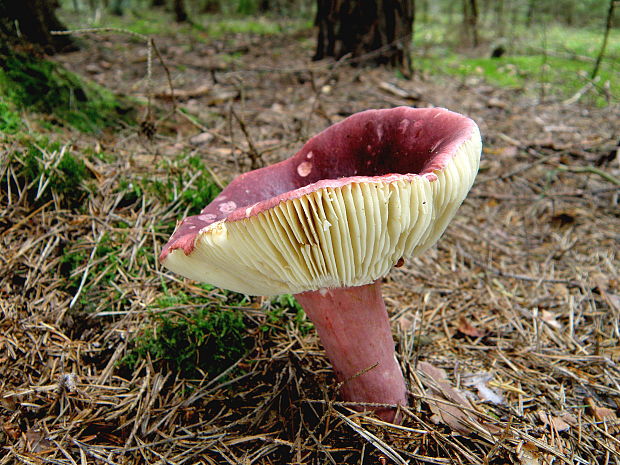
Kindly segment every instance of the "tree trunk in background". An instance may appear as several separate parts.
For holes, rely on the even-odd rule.
[[[212,14],[219,13],[221,12],[221,8],[220,1],[218,0],[207,0],[205,1],[204,1],[200,10],[203,13],[207,13]]]
[[[478,13],[477,0],[469,0],[470,9],[470,25],[472,37],[472,43],[475,48],[479,45],[478,30],[477,31],[478,25]]]
[[[414,17],[414,4],[412,0],[317,0],[317,11],[315,23],[319,27],[316,52],[313,59],[318,60],[328,57],[339,59],[350,54],[353,63],[371,63],[375,65],[385,65],[398,68],[408,77],[411,73],[410,47]]]
[[[532,25],[534,17],[534,13],[536,5],[536,0],[529,0],[528,5],[528,7],[526,15],[526,25],[528,28]]]
[[[590,76],[591,79],[595,79],[599,71],[600,67],[607,45],[610,31],[612,27],[613,18],[614,14],[615,0],[609,0],[609,4],[606,21],[606,25],[602,44],[593,69]]]
[[[476,0],[463,0],[462,7],[463,5],[463,28],[466,36],[470,42],[473,47],[477,47],[479,43],[477,27],[478,27],[478,9],[477,5]]]
[[[55,14],[57,2],[53,0],[0,0],[0,43],[5,46],[11,46],[27,44],[34,44],[41,47],[44,52],[51,54],[63,51],[77,50],[76,45],[69,36],[59,35],[52,35],[50,31],[59,30],[66,30],[65,26],[59,21]]]
[[[174,10],[176,22],[184,22],[188,21],[188,15],[185,6],[184,0],[174,0]]]

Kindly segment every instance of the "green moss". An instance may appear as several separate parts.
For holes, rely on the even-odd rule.
[[[20,115],[12,109],[10,105],[6,102],[0,101],[0,133],[7,134],[14,134],[18,132],[23,126]]]
[[[82,79],[55,63],[23,54],[10,53],[0,56],[0,95],[19,108],[53,115],[59,120],[81,131],[88,132],[97,132],[106,127],[115,126],[121,121],[131,122],[130,109],[126,102],[122,102],[110,92],[101,87]]]
[[[243,34],[272,35],[280,33],[284,30],[281,25],[264,17],[254,17],[219,18],[215,21],[207,22],[207,32],[212,37],[224,37],[231,34]]]
[[[160,9],[153,9],[137,12],[128,12],[123,16],[106,15],[104,19],[106,26],[122,29],[146,36],[154,37],[170,35],[172,32],[189,38],[200,43],[206,43],[215,39],[225,39],[235,34],[276,35],[284,32],[288,33],[313,28],[312,15],[289,15],[282,17],[256,14],[256,0],[236,2],[223,2],[221,14],[198,14],[192,15],[192,24],[186,23],[174,23],[172,31],[170,20],[170,13]],[[143,41],[138,37],[130,37],[122,40],[130,40],[136,42]]]
[[[152,315],[152,327],[143,331],[137,338],[134,346],[121,363],[132,370],[140,359],[149,358],[166,370],[173,370],[187,378],[201,378],[205,372],[209,377],[214,377],[229,367],[248,351],[248,340],[242,314],[239,310],[221,307],[221,302],[214,299],[206,299],[194,296],[190,297],[182,292],[175,295],[166,295],[159,299],[154,309],[163,310]],[[173,308],[186,305],[190,301],[195,305],[204,302],[204,306],[188,311]],[[232,293],[232,304],[238,296]]]

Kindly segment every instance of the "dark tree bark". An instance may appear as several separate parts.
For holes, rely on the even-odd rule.
[[[407,76],[411,73],[410,43],[411,43],[414,18],[414,5],[412,0],[317,0],[317,11],[315,23],[318,27],[317,49],[313,59],[318,60],[328,57],[341,58],[349,54],[354,63],[370,63],[376,65],[385,65],[398,68]]]
[[[609,0],[608,10],[607,14],[605,30],[601,47],[596,59],[595,65],[590,75],[590,79],[595,79],[599,71],[600,67],[607,45],[610,31],[612,27],[613,20],[614,14],[615,0]]]
[[[526,16],[526,27],[530,28],[533,22],[536,5],[536,0],[529,0],[528,5]]]
[[[221,6],[219,0],[207,0],[203,2],[203,3],[200,11],[203,13],[207,13],[211,14],[220,13],[221,11]]]
[[[50,31],[61,30],[66,30],[65,26],[60,22],[55,13],[58,3],[54,0],[0,0],[0,43],[5,46],[13,47],[19,45],[33,44],[40,47],[45,52],[51,54],[59,52],[75,50],[77,48],[74,42],[68,35],[52,35]]]
[[[470,25],[472,37],[472,43],[475,48],[479,45],[478,30],[478,8],[476,0],[469,0],[470,10]]]
[[[187,22],[189,18],[186,10],[184,0],[174,0],[174,9],[176,22]]]
[[[470,42],[473,47],[477,47],[479,43],[478,34],[478,9],[476,0],[463,0],[462,4],[463,10],[463,28],[466,36],[469,37]]]

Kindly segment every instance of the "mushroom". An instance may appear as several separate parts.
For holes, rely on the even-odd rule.
[[[311,138],[298,153],[282,162],[238,176],[200,214],[183,219],[161,253],[160,261],[167,268],[186,277],[250,295],[294,294],[315,326],[339,382],[343,399],[355,403],[361,411],[370,404],[382,404],[372,409],[384,420],[395,421],[396,405],[407,406],[407,391],[403,375],[396,357],[389,319],[381,294],[381,279],[404,258],[419,255],[433,245],[442,234],[471,187],[479,166],[481,142],[478,126],[470,119],[445,109],[399,107],[385,110],[368,110],[349,117]]]

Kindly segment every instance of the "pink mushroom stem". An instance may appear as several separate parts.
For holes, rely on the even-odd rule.
[[[362,286],[320,290],[301,293],[295,296],[316,328],[327,355],[333,366],[338,381],[343,383],[341,390],[343,400],[351,402],[407,405],[407,393],[404,378],[400,367],[396,359],[390,323],[382,295],[380,281]],[[386,421],[395,421],[396,409],[388,407],[375,407],[360,405],[357,410],[373,409],[379,417]]]

